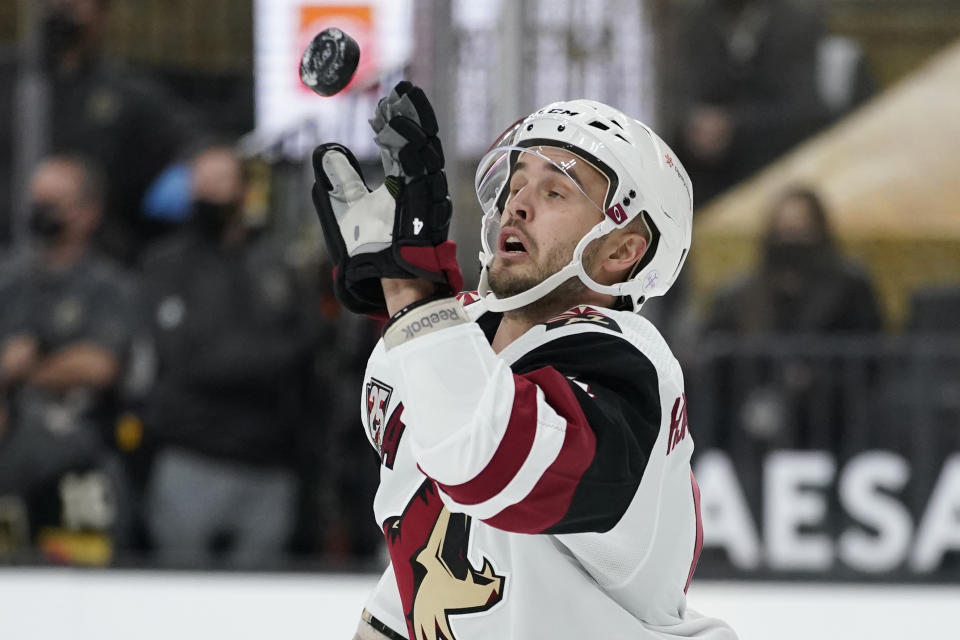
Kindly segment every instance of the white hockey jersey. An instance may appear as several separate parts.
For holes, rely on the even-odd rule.
[[[442,329],[387,350],[381,340],[368,361],[361,410],[369,440],[381,457],[381,480],[373,510],[383,530],[392,561],[367,603],[365,617],[390,637],[414,640],[543,639],[558,640],[695,638],[725,640],[737,637],[725,623],[687,610],[685,597],[701,547],[699,493],[689,465],[693,444],[688,428],[681,369],[661,336],[647,320],[633,313],[580,306],[533,328],[497,355],[489,345],[501,315],[486,311],[475,295],[461,293],[461,301],[473,322]]]

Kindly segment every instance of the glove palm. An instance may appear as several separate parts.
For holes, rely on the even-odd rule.
[[[462,286],[462,277],[456,262],[455,244],[447,239],[452,210],[443,166],[444,162],[434,113],[422,91],[407,82],[401,82],[388,97],[381,100],[372,122],[386,173],[384,185],[372,191],[366,186],[358,162],[347,148],[333,143],[321,145],[313,152],[315,179],[313,198],[330,252],[336,262],[335,291],[342,304],[354,312],[378,314],[387,310],[379,278],[423,278],[436,283],[443,293],[456,294]]]

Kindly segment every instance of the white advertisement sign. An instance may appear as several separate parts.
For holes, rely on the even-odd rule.
[[[246,142],[253,150],[297,158],[304,157],[318,142],[337,141],[351,147],[358,156],[374,157],[376,153],[366,120],[373,112],[377,99],[401,77],[412,51],[412,0],[368,0],[364,2],[308,0],[255,0],[254,8],[256,131]],[[300,82],[299,69],[302,53],[315,35],[326,27],[338,27],[356,40],[361,51],[358,69],[351,83],[336,96],[320,98]]]
[[[917,518],[912,517],[904,493],[910,478],[910,462],[902,455],[889,451],[863,451],[841,465],[827,451],[782,451],[768,454],[763,461],[762,514],[756,519],[748,504],[733,461],[722,451],[714,450],[700,455],[694,470],[701,488],[704,547],[723,549],[733,567],[743,571],[768,570],[817,574],[843,567],[865,574],[881,575],[901,568],[919,576],[939,570],[947,554],[960,552],[960,453],[949,456],[940,471],[933,489]],[[840,508],[847,524],[831,534],[827,525],[831,509]]]

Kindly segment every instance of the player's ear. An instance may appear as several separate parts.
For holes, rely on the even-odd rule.
[[[635,264],[641,259],[647,249],[648,243],[643,234],[626,229],[622,229],[610,234],[601,254],[604,258],[601,267],[605,275],[619,275],[632,269]]]

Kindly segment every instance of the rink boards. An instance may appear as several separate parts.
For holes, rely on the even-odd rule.
[[[84,571],[64,569],[0,569],[0,637],[21,640],[70,638],[76,640],[181,640],[219,638],[242,640],[281,638],[288,640],[350,640],[367,591],[375,581],[374,576],[346,574],[215,574],[129,571]],[[780,640],[839,639],[901,640],[906,637],[945,637],[946,614],[960,602],[960,586],[898,585],[843,585],[700,581],[691,586],[689,605],[706,614],[718,616],[730,622],[744,640],[776,637]]]

